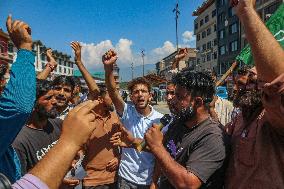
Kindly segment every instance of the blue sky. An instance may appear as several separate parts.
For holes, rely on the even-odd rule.
[[[145,49],[146,53],[145,63],[150,64],[156,63],[160,59],[169,54],[175,49],[175,25],[174,14],[172,11],[175,6],[176,0],[82,0],[78,1],[66,0],[48,0],[44,1],[36,0],[1,0],[0,7],[1,28],[5,28],[5,21],[8,13],[12,13],[13,18],[24,20],[31,26],[32,30],[33,39],[39,39],[47,46],[72,55],[71,49],[69,45],[70,41],[75,40],[82,42],[83,46],[83,59],[90,70],[101,68],[100,59],[101,54],[109,48],[115,48],[118,52],[119,59],[118,64],[122,67],[128,67],[132,61],[136,66],[142,63],[139,53],[140,49]],[[195,47],[195,39],[192,35],[194,18],[190,15],[204,0],[180,0],[179,34],[180,42],[183,46]]]

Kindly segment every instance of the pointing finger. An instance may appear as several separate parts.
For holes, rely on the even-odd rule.
[[[10,13],[7,18],[6,23],[7,30],[10,34],[11,31],[12,23],[12,17]]]

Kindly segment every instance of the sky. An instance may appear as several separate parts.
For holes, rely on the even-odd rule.
[[[7,15],[11,13],[13,18],[22,20],[28,23],[32,29],[32,36],[34,40],[41,40],[46,46],[68,54],[73,57],[73,53],[70,47],[70,41],[79,41],[83,46],[82,51],[84,64],[91,71],[95,71],[102,68],[101,57],[105,51],[111,48],[115,49],[118,54],[118,63],[119,67],[130,67],[133,61],[135,66],[142,64],[141,49],[145,49],[145,64],[154,64],[166,56],[174,52],[176,48],[175,31],[175,15],[172,10],[175,8],[176,0],[76,0],[47,0],[43,1],[39,0],[0,0],[0,27],[6,31],[5,23]],[[183,47],[195,47],[195,37],[193,34],[194,18],[192,13],[198,6],[202,4],[203,0],[179,0],[179,5],[180,13],[178,23],[178,30],[179,44]]]

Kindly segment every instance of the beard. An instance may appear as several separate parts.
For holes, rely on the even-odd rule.
[[[175,118],[180,121],[182,122],[186,122],[189,121],[196,116],[196,108],[195,110],[192,106],[188,106],[190,107],[184,108],[176,114],[175,113]]]
[[[44,106],[38,104],[35,109],[36,109],[37,115],[38,113],[39,118],[46,119],[44,118],[49,118],[53,119],[57,117],[59,114],[56,108],[57,107],[54,107],[48,111],[46,110]]]
[[[254,119],[260,112],[263,108],[263,105],[261,100],[261,96],[262,92],[259,90],[252,90],[248,91],[240,91],[236,97],[236,101],[242,112],[243,117],[245,121],[248,121]]]

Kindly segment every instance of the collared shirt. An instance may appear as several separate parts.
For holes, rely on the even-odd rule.
[[[10,79],[5,88],[0,98],[0,165],[0,171],[4,174],[13,182],[18,179],[17,172],[17,166],[13,160],[15,159],[13,150],[10,146],[18,133],[25,124],[31,113],[33,109],[36,93],[36,77],[34,65],[35,58],[35,54],[31,51],[20,49],[17,54],[17,58],[10,71]]]
[[[132,148],[123,148],[122,150],[121,161],[119,169],[119,176],[131,182],[141,185],[149,185],[152,180],[153,169],[155,161],[154,157],[151,153],[145,152],[139,152]],[[164,115],[155,110],[151,106],[151,112],[148,116],[144,116],[138,113],[134,105],[125,103],[124,109],[123,113],[121,117],[121,121],[125,127],[132,133],[135,138],[143,138],[146,131],[151,127],[153,123],[159,123],[160,118]]]
[[[121,123],[116,113],[111,111],[107,117],[103,117],[96,113],[96,121],[95,119],[96,128],[91,137],[86,147],[86,151],[85,158],[83,164],[87,174],[82,185],[87,186],[95,186],[109,184],[116,182],[116,176],[117,170],[111,171],[106,170],[106,165],[107,167],[108,162],[115,158],[121,158],[118,152],[118,148],[113,146],[109,141],[112,135],[120,130],[121,126]]]
[[[239,189],[248,188],[252,189],[269,188],[274,189],[279,188],[283,188],[284,184],[284,124],[284,103],[283,105],[284,74],[283,74],[270,83],[263,84],[263,97],[262,101],[264,106],[264,109],[249,125],[245,124],[241,112],[236,118],[229,127],[229,134],[231,134],[232,142],[232,152],[226,178],[226,188],[231,189]]]

